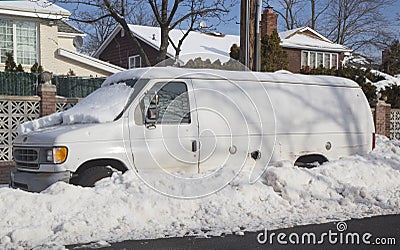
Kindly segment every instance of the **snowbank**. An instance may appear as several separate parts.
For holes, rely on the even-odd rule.
[[[238,233],[249,231],[287,227],[301,224],[316,223],[400,212],[400,142],[378,137],[377,149],[367,155],[347,157],[312,169],[301,169],[284,162],[268,168],[261,181],[254,184],[248,184],[249,173],[243,171],[238,178],[218,192],[200,199],[176,199],[165,196],[144,185],[134,172],[129,171],[123,175],[115,173],[111,178],[100,181],[95,188],[83,188],[61,183],[56,183],[41,193],[37,194],[4,188],[0,188],[0,213],[3,217],[0,221],[0,248],[15,248],[19,246],[26,248],[37,247],[38,249],[76,243],[95,242],[100,243],[136,239],[192,235],[205,236]],[[162,183],[158,176],[154,174],[154,181]]]
[[[101,123],[110,122],[114,120],[118,114],[122,111],[131,92],[132,88],[123,84],[117,84],[104,87],[98,89],[71,108],[63,112],[57,113],[21,124],[18,128],[18,134],[24,134],[43,128],[59,125],[66,125],[82,123]]]

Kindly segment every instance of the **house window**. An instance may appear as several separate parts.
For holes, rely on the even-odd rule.
[[[0,19],[0,52],[1,58],[0,62],[5,64],[6,60],[6,52],[14,53],[13,52],[13,21],[9,20]]]
[[[35,22],[16,21],[5,19],[0,19],[0,63],[6,63],[6,52],[10,52],[14,55],[14,59],[17,64],[28,65],[33,65],[37,60],[37,27]]]
[[[141,66],[141,59],[140,55],[137,55],[129,57],[129,69],[136,68],[140,68]]]
[[[337,69],[338,67],[338,58],[339,58],[337,53],[318,52],[308,51],[302,51],[301,56],[301,67],[303,68],[305,67],[316,68],[322,65],[322,67],[327,68],[333,68]]]
[[[37,60],[37,51],[36,28],[36,24],[31,22],[22,22],[18,21],[15,22],[16,30],[16,62],[25,65],[33,65]]]

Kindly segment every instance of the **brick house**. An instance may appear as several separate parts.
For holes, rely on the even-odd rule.
[[[235,43],[239,45],[239,37],[235,35],[226,35],[218,33],[206,33],[191,31],[183,42],[179,58],[181,62],[186,63],[189,59],[193,59],[200,57],[204,60],[209,59],[213,62],[218,59],[222,62],[226,62],[230,59],[229,54],[231,46]],[[142,67],[142,61],[138,50],[125,34],[124,30],[119,25],[92,56],[127,69],[131,68]],[[134,35],[138,40],[145,52],[151,64],[155,66],[159,46],[161,42],[160,37],[161,32],[159,27],[155,27],[135,25],[128,25]],[[184,31],[177,29],[172,29],[169,33],[170,38],[176,45],[184,34]],[[175,50],[170,42],[167,52],[168,58],[175,58]]]
[[[60,75],[67,74],[70,69],[78,76],[107,76],[113,73],[121,71],[121,68],[85,55],[78,53],[77,49],[82,41],[84,34],[70,25],[67,21],[71,13],[65,9],[60,7],[45,0],[31,1],[25,0],[15,1],[0,1],[0,70],[4,70],[6,58],[5,53],[10,51],[14,56],[15,63],[22,65],[25,71],[29,72],[32,65],[37,62],[45,68],[43,69]]]
[[[289,61],[289,71],[296,73],[300,72],[300,69],[306,67],[315,68],[321,65],[326,68],[339,68],[342,64],[344,57],[352,52],[352,50],[343,45],[337,44],[331,41],[314,30],[308,27],[302,27],[296,29],[284,31],[279,33],[280,38],[282,42],[281,44],[284,50],[287,52]],[[274,13],[272,9],[268,8],[263,12],[261,22],[261,36],[263,36],[272,34],[273,30],[277,30],[277,24],[278,14]]]

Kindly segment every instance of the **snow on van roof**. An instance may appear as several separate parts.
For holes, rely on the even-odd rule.
[[[194,78],[207,79],[227,79],[239,81],[256,81],[281,83],[304,84],[328,86],[343,87],[354,87],[359,88],[358,84],[351,80],[343,78],[331,76],[317,76],[313,75],[291,74],[279,71],[274,73],[245,71],[230,71],[210,69],[193,69],[170,67],[152,67],[146,68],[132,69],[117,73],[107,78],[103,84],[103,86],[107,86],[111,84],[125,80],[138,78],[159,79],[190,79]]]

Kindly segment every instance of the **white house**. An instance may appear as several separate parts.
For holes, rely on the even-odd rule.
[[[29,72],[32,65],[36,62],[44,67],[44,70],[52,72],[59,75],[65,75],[71,70],[78,76],[106,76],[124,70],[121,68],[111,64],[77,52],[77,50],[85,34],[71,26],[67,21],[71,13],[67,10],[45,0],[38,0],[34,1],[24,0],[16,1],[0,1],[0,70],[4,70],[6,58],[5,53],[10,51],[14,56],[15,63],[23,65],[25,71]]]

